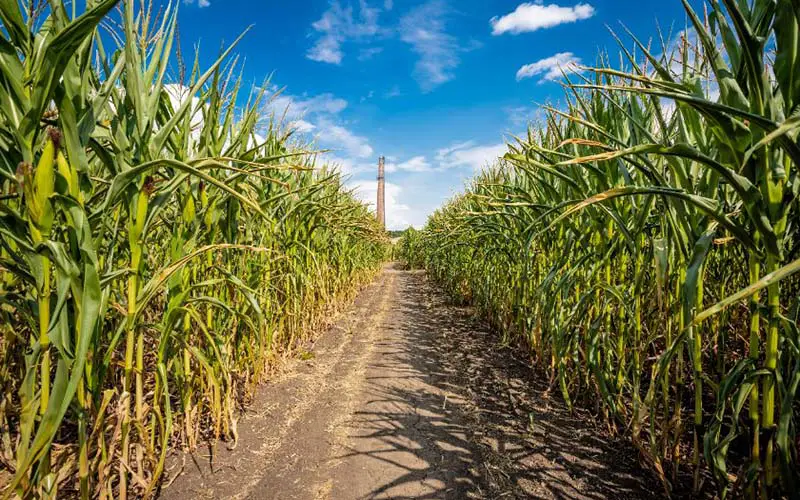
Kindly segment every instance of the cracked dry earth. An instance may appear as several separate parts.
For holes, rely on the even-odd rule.
[[[279,378],[261,387],[239,423],[239,445],[231,451],[222,442],[212,450],[202,450],[183,460],[174,460],[170,479],[160,494],[165,499],[216,498],[291,499],[454,498],[565,498],[590,499],[662,497],[660,484],[638,466],[635,454],[627,444],[603,436],[600,426],[587,414],[567,412],[558,397],[548,395],[546,384],[514,357],[513,350],[498,346],[499,339],[473,317],[471,309],[451,306],[421,272],[403,271],[388,265],[378,279],[361,293],[355,304],[309,347],[313,359],[293,361]]]

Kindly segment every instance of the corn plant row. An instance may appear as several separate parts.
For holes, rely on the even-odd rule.
[[[410,226],[403,234],[399,241],[394,246],[394,257],[403,262],[407,268],[414,269],[419,269],[424,267],[425,248],[424,246],[423,233]]]
[[[504,341],[523,344],[534,364],[547,372],[568,404],[592,405],[611,431],[627,433],[669,492],[680,486],[698,493],[715,485],[720,496],[776,497],[797,495],[800,356],[798,321],[798,205],[800,154],[800,6],[793,0],[711,0],[700,14],[685,1],[688,29],[651,44],[621,41],[618,61],[603,54],[597,67],[566,76],[564,106],[546,108],[544,121],[513,141],[503,159],[474,178],[466,190],[433,215],[422,233],[413,233],[402,245],[412,263],[420,261],[452,295],[470,302],[504,334]]]
[[[182,66],[177,41],[177,3],[157,12],[146,1],[88,0],[80,13],[76,2],[0,1],[0,357],[0,493],[5,497],[148,497],[156,494],[170,449],[193,449],[200,440],[225,439],[235,444],[237,413],[253,383],[263,378],[272,361],[298,344],[377,271],[386,251],[386,236],[367,209],[344,187],[338,174],[316,165],[314,155],[288,132],[265,117],[266,85],[247,93],[229,46],[209,68]]]

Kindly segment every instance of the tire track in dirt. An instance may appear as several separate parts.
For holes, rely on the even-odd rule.
[[[198,454],[174,483],[163,491],[164,498],[324,499],[329,500],[380,498],[574,498],[583,499],[661,497],[660,484],[638,467],[635,453],[629,445],[606,437],[590,415],[578,412],[570,414],[539,378],[514,357],[515,351],[497,346],[498,338],[474,318],[472,310],[448,304],[442,294],[419,272],[400,271],[388,266],[375,283],[362,292],[354,305],[309,349],[316,355],[311,361],[294,361],[282,377],[260,388],[246,416],[240,422],[240,444],[236,450],[217,449],[211,460]]]
[[[306,387],[310,407],[305,409],[302,421],[298,421],[287,435],[283,446],[273,454],[282,458],[282,463],[271,464],[264,472],[263,478],[245,496],[254,499],[296,499],[324,497],[328,486],[324,473],[335,461],[332,453],[344,439],[339,430],[342,422],[354,407],[354,398],[360,393],[366,366],[372,356],[375,336],[380,329],[394,291],[395,275],[390,272],[385,272],[368,309],[362,308],[365,314],[357,331],[351,335],[352,339],[348,344],[347,354],[331,364],[316,385]]]
[[[320,413],[320,390],[331,387],[334,372],[340,371],[354,359],[363,358],[371,343],[363,335],[375,331],[376,314],[386,307],[388,295],[383,291],[392,284],[389,275],[381,275],[375,282],[360,293],[354,305],[342,314],[328,330],[308,350],[314,354],[313,360],[291,360],[273,381],[257,389],[252,402],[238,424],[239,440],[237,447],[231,450],[222,443],[191,455],[181,454],[172,458],[171,476],[175,476],[160,495],[165,499],[204,498],[247,498],[266,477],[281,477],[293,463],[302,458],[291,449],[296,438],[306,439],[305,431],[297,429],[311,420],[310,414]]]

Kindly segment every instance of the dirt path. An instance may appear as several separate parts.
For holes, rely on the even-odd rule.
[[[473,319],[469,309],[450,306],[421,273],[387,268],[356,302],[310,349],[314,359],[294,362],[282,378],[261,388],[239,425],[240,445],[231,452],[222,445],[188,459],[176,479],[162,491],[162,498],[345,499],[390,498],[660,498],[660,485],[637,467],[629,446],[599,438],[598,431],[587,416],[570,416],[556,397],[550,398],[530,371],[515,359],[511,350],[499,348],[495,337]]]

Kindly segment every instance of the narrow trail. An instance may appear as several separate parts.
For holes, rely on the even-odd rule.
[[[600,437],[599,427],[585,414],[570,415],[556,396],[548,396],[545,385],[513,357],[512,350],[499,347],[496,337],[472,317],[470,309],[451,306],[420,272],[401,271],[390,266],[310,349],[313,359],[293,361],[281,377],[259,389],[253,403],[239,423],[240,444],[232,452],[219,443],[214,450],[200,451],[170,472],[174,479],[161,493],[162,498],[343,499],[399,498],[571,498],[584,499],[661,497],[661,486],[637,466],[635,455],[627,445]]]

